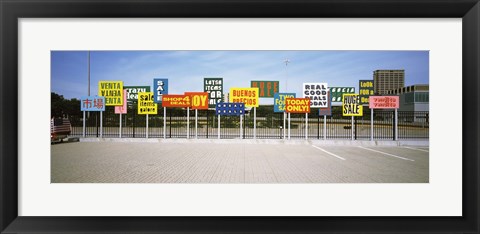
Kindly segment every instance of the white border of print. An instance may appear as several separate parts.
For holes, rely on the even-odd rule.
[[[19,216],[214,216],[218,215],[319,216],[462,216],[462,105],[461,94],[449,99],[444,95],[447,91],[460,94],[462,89],[462,19],[20,19],[19,27]],[[189,185],[171,184],[50,184],[50,159],[49,124],[50,82],[50,50],[196,50],[430,50],[430,184],[244,184]],[[455,115],[445,115],[441,107],[455,106]],[[32,113],[39,117],[32,118]]]

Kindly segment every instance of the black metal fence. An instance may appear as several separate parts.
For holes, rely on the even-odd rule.
[[[197,110],[197,118],[195,118],[195,110],[189,110],[188,127],[187,126],[187,110],[179,108],[167,108],[165,117],[163,108],[159,108],[157,115],[148,115],[148,138],[188,138],[214,138],[229,139],[239,138],[248,139],[279,139],[286,138],[299,139],[303,138],[314,139],[345,139],[368,140],[372,138],[371,114],[369,109],[365,107],[363,117],[354,117],[352,125],[352,117],[344,117],[338,112],[325,118],[318,115],[318,110],[313,110],[308,116],[308,129],[304,128],[307,124],[305,114],[290,114],[290,129],[288,129],[288,118],[282,113],[273,113],[273,106],[270,111],[257,112],[256,121],[252,110],[242,117],[242,127],[240,131],[240,116],[220,116],[220,132],[218,126],[218,117],[213,110]],[[103,128],[100,127],[100,112],[86,112],[86,137],[120,138],[120,132],[122,138],[147,138],[147,115],[138,115],[136,105],[134,104],[128,107],[127,115],[114,114],[114,107],[107,107],[106,111],[102,113],[102,122]],[[398,139],[429,139],[429,127],[428,112],[398,112],[398,123],[396,129],[394,119],[395,114],[394,110],[375,110],[373,117],[373,140],[394,140],[397,131]],[[72,127],[72,136],[83,136],[83,116],[69,116]],[[122,125],[120,129],[120,115]],[[256,133],[254,129],[254,122],[256,126]]]

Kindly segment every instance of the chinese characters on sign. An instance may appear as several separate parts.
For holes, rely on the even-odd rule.
[[[104,97],[96,96],[83,96],[80,101],[81,109],[81,111],[105,111],[105,99]]]

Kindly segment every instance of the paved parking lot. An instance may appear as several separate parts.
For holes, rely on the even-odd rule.
[[[429,183],[429,146],[387,146],[318,144],[314,143],[287,144],[283,143],[255,144],[233,141],[229,143],[196,143],[191,141],[181,142],[77,142],[51,145],[51,183],[58,183]]]

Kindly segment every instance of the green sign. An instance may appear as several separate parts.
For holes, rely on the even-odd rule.
[[[136,101],[138,98],[138,93],[141,92],[150,92],[150,86],[125,86],[123,87],[127,92],[127,101]]]
[[[208,92],[209,93],[208,97],[209,103],[209,107],[215,107],[217,103],[219,103],[223,102],[223,78],[204,78],[204,92]]]
[[[360,104],[365,105],[365,104],[368,105],[369,103],[369,96],[374,95],[374,80],[359,80],[359,90],[360,100]]]
[[[279,91],[279,81],[251,81],[251,87],[253,88],[258,87],[259,89],[259,97],[273,98],[275,93],[278,93]]]
[[[355,94],[355,88],[353,87],[329,87],[329,91],[332,96],[332,102],[343,102],[343,94]]]

